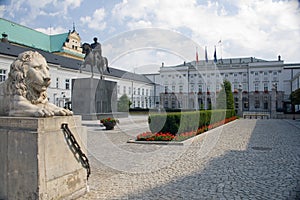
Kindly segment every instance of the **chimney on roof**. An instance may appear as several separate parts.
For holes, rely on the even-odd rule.
[[[281,57],[282,56],[278,55],[278,61],[281,61]]]
[[[186,66],[186,62],[184,60],[183,66]]]
[[[164,62],[162,62],[162,67],[164,67]]]
[[[1,42],[8,43],[8,35],[6,33],[2,33],[2,35]]]

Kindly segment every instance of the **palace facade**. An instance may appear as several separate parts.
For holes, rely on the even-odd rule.
[[[221,88],[223,81],[227,80],[231,83],[236,107],[238,107],[238,94],[242,93],[242,111],[268,112],[271,108],[271,95],[272,89],[276,91],[276,107],[278,111],[282,111],[284,107],[284,103],[289,101],[289,97],[292,91],[296,90],[299,86],[300,63],[296,64],[285,64],[279,55],[276,60],[269,61],[252,57],[246,58],[233,58],[217,60],[216,64],[213,60],[205,61],[199,61],[185,62],[179,65],[173,66],[166,66],[162,65],[158,74],[153,74],[145,75],[156,84],[154,91],[159,98],[160,105],[164,108],[179,109],[208,109],[216,107],[216,98]]]

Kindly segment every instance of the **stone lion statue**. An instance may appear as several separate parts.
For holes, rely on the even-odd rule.
[[[16,60],[11,64],[8,79],[4,82],[0,84],[0,115],[5,116],[39,117],[61,116],[72,115],[72,112],[66,109],[58,107],[53,104],[48,102],[47,94],[46,90],[50,84],[51,81],[49,72],[49,68],[45,59],[40,53],[31,51],[27,51],[20,54]]]

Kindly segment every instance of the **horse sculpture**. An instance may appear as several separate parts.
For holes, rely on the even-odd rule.
[[[110,71],[108,65],[108,61],[106,57],[102,57],[101,46],[99,45],[92,49],[90,44],[86,43],[85,42],[82,46],[83,51],[81,52],[85,53],[85,57],[83,63],[83,68],[85,68],[87,64],[91,66],[92,78],[94,75],[93,68],[96,66],[98,69],[100,73],[100,79],[103,79],[103,74],[106,69],[110,74]],[[81,72],[81,67],[80,70]]]

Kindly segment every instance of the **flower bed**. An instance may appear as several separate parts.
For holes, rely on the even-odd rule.
[[[213,123],[208,125],[204,125],[197,129],[197,130],[186,132],[180,133],[175,135],[168,132],[166,133],[160,132],[158,133],[146,132],[138,135],[136,140],[139,141],[183,141],[190,138],[205,132],[212,129],[220,126],[236,119],[238,118],[235,116],[231,116],[233,117],[227,118],[218,122]]]

